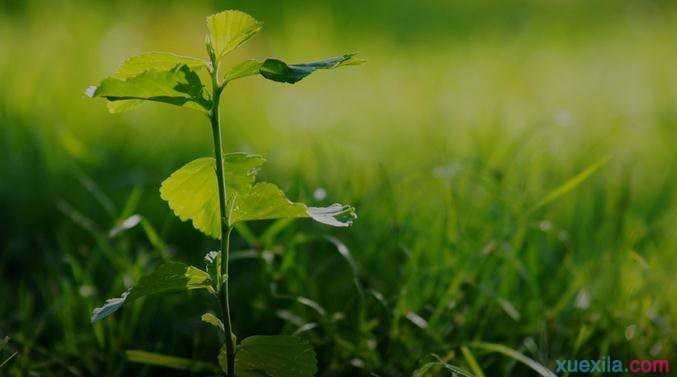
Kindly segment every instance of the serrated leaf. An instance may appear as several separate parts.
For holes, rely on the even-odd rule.
[[[227,82],[240,78],[249,76],[259,74],[261,68],[263,64],[263,61],[255,60],[247,60],[232,68],[224,77],[224,81]]]
[[[206,62],[198,58],[182,56],[165,52],[151,52],[131,57],[121,64],[113,76],[119,79],[126,79],[137,75],[149,70],[162,71],[168,71],[179,65],[186,65],[192,69],[199,69],[207,67]],[[108,108],[111,113],[117,113],[129,110],[135,108],[144,102],[143,100],[133,99],[128,100],[119,100],[106,103]]]
[[[246,13],[236,10],[226,10],[210,16],[207,18],[208,40],[215,53],[217,58],[219,58],[237,48],[248,40],[262,28],[262,23],[261,23]]]
[[[192,69],[207,68],[206,61],[198,58],[182,56],[165,52],[151,52],[131,57],[122,63],[113,76],[120,79],[126,79],[150,70],[157,71],[168,71],[178,66],[185,65]]]
[[[169,262],[161,265],[153,272],[142,277],[135,286],[131,288],[119,298],[109,299],[103,306],[93,310],[91,321],[95,322],[108,316],[119,309],[124,303],[133,301],[142,297],[162,293],[177,292],[203,288],[211,288],[211,280],[209,274],[197,268],[178,262]]]
[[[362,64],[365,60],[356,59],[354,54],[346,54],[339,56],[325,59],[308,63],[288,64],[283,61],[278,59],[270,58],[263,60],[248,60],[239,64],[230,70],[225,76],[224,80],[227,82],[240,78],[258,74],[272,81],[282,82],[294,84],[319,69],[332,69],[344,66]]]
[[[215,171],[215,162],[213,158],[199,158],[185,165],[170,175],[161,185],[160,191],[162,199],[168,202],[171,209],[182,221],[192,220],[193,226],[197,229],[210,236],[218,239],[221,235],[219,224],[220,212],[217,181]],[[255,179],[256,171],[266,160],[261,156],[242,153],[232,153],[224,156],[224,170],[226,181],[227,195],[231,203],[236,194],[248,191]]]
[[[106,105],[110,113],[114,114],[119,113],[126,111],[131,110],[143,104],[144,100],[131,99],[129,100],[125,100],[107,101]]]
[[[318,370],[315,353],[311,345],[306,341],[300,338],[292,336],[253,336],[243,340],[239,346],[235,355],[235,363],[236,375],[244,377],[262,376],[271,377],[313,377]]]
[[[166,103],[198,110],[204,112],[210,107],[209,100],[205,98],[206,90],[197,73],[188,66],[184,64],[165,71],[149,70],[128,78],[107,77],[96,87],[89,87],[85,93],[91,97],[103,97],[110,101],[131,100],[142,100]],[[126,103],[120,108],[114,107],[113,110],[128,109],[131,103]]]
[[[281,218],[289,218],[308,217],[307,208],[303,203],[292,203],[276,185],[264,182],[260,182],[255,185],[247,192],[237,196],[228,220],[230,224],[248,221]]]
[[[326,207],[308,207],[301,203],[291,202],[278,187],[270,183],[261,182],[253,185],[258,167],[265,161],[262,157],[238,153],[224,155],[224,170],[226,177],[228,208],[228,224],[233,225],[241,222],[266,219],[310,217],[319,222],[333,226],[350,226],[355,216],[354,208],[336,203]],[[192,220],[194,227],[206,234],[215,238],[220,238],[219,218],[220,213],[217,182],[214,158],[200,158],[185,165],[176,171],[162,183],[160,190],[162,199],[166,200],[173,211],[183,221]]]
[[[139,350],[130,350],[125,352],[129,361],[143,364],[163,367],[180,370],[186,370],[197,373],[202,372],[218,372],[219,368],[215,365],[209,363],[155,353]]]

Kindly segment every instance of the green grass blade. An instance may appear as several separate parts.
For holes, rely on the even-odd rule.
[[[461,346],[460,348],[463,355],[472,371],[475,375],[477,377],[485,377],[485,376],[471,351],[470,351],[468,347],[464,346]]]
[[[588,167],[564,183],[548,193],[538,204],[533,207],[531,211],[534,211],[543,207],[551,203],[574,189],[586,180],[593,174],[607,163],[611,158],[611,156],[605,156]]]
[[[155,353],[139,350],[130,350],[126,352],[127,359],[132,362],[181,370],[185,370],[193,372],[213,372],[221,370],[215,365],[210,363],[198,361]]]
[[[427,363],[413,373],[413,377],[422,377],[426,376],[429,371],[434,368],[441,368],[451,372],[453,376],[472,377],[476,377],[470,373],[458,367],[439,361],[435,362],[431,362]]]
[[[13,359],[18,353],[18,351],[13,352],[8,358],[1,363],[0,364],[0,369],[2,369],[5,365],[9,363],[9,361]]]
[[[481,342],[475,342],[470,344],[477,348],[483,349],[487,351],[499,353],[512,358],[528,366],[535,371],[541,376],[546,377],[556,377],[556,375],[547,368],[541,364],[519,352],[509,347],[500,344]]]

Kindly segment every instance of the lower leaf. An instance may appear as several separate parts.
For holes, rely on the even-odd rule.
[[[236,374],[241,377],[258,377],[262,376],[271,377],[313,377],[318,370],[316,356],[312,346],[304,339],[292,336],[263,336],[259,335],[244,339],[238,347],[235,357],[235,364]]]
[[[161,265],[151,274],[143,276],[135,286],[131,288],[119,298],[110,299],[101,307],[94,309],[92,314],[91,321],[95,322],[104,318],[110,315],[119,309],[126,302],[131,302],[145,296],[162,293],[177,292],[203,288],[212,289],[210,274],[195,267],[178,262],[169,262]]]

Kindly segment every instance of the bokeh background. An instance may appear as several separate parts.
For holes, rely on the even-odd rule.
[[[225,148],[230,151],[257,152],[269,158],[260,178],[278,183],[293,199],[315,204],[346,202],[356,206],[360,217],[351,229],[331,229],[305,221],[256,224],[234,236],[235,261],[232,266],[234,327],[240,339],[253,334],[296,333],[311,340],[317,351],[322,376],[407,376],[428,361],[439,359],[470,371],[473,358],[487,376],[530,376],[535,372],[512,358],[472,346],[477,341],[500,343],[554,369],[556,359],[671,358],[675,348],[677,220],[677,7],[670,1],[440,1],[123,1],[3,0],[0,4],[0,339],[10,338],[0,355],[0,376],[125,376],[186,375],[125,362],[124,350],[140,349],[202,360],[214,360],[220,342],[199,317],[214,304],[201,294],[163,296],[139,301],[94,326],[88,321],[92,309],[120,292],[167,257],[197,264],[217,244],[175,218],[158,193],[160,181],[185,162],[211,153],[210,128],[200,114],[156,103],[119,115],[109,115],[102,101],[85,98],[82,90],[114,71],[126,57],[148,51],[166,51],[204,57],[204,18],[218,9],[243,9],[265,23],[264,30],[231,58],[234,64],[245,58],[273,56],[302,61],[359,51],[369,64],[314,75],[293,87],[251,77],[233,83],[224,93]],[[595,173],[544,207],[536,204],[581,171],[608,156],[612,158]],[[111,229],[134,214],[144,218],[136,227],[111,235]],[[427,375],[447,375],[435,368]]]

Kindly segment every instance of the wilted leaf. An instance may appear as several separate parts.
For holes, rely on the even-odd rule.
[[[226,10],[210,16],[207,19],[208,38],[217,58],[219,58],[235,49],[248,40],[262,28],[262,24],[251,16],[243,12],[235,10]]]
[[[307,211],[309,216],[314,219],[314,220],[327,225],[338,227],[346,227],[352,225],[353,220],[358,217],[357,216],[353,207],[337,203],[331,205],[326,207],[308,207]],[[340,218],[346,218],[343,220]]]
[[[211,251],[205,255],[204,260],[206,264],[206,270],[210,275],[213,282],[219,282],[221,273],[221,258],[220,260],[221,253],[218,251]],[[221,288],[217,287],[217,290]]]
[[[268,79],[273,81],[289,83],[295,83],[319,69],[332,69],[344,66],[363,64],[364,60],[354,58],[355,54],[346,54],[340,56],[328,58],[323,60],[308,63],[288,64],[281,60],[271,58],[261,61],[253,60],[249,60],[239,64],[226,74],[224,81],[230,81],[239,78],[259,74]]]
[[[116,311],[125,303],[129,293],[129,291],[124,293],[118,298],[112,298],[106,300],[103,306],[94,309],[92,313],[91,321],[92,323],[105,318],[110,315]]]
[[[301,203],[291,202],[278,187],[273,184],[262,182],[253,185],[258,167],[265,161],[262,157],[240,153],[224,155],[224,170],[226,178],[228,205],[228,221],[229,225],[247,221],[269,219],[310,217],[319,222],[333,226],[349,226],[356,215],[353,207],[337,204],[326,207],[308,207]],[[174,173],[162,183],[160,191],[163,199],[167,201],[174,212],[183,221],[192,220],[194,227],[215,238],[220,238],[221,232],[219,226],[219,205],[218,190],[214,158],[200,158],[185,165]]]
[[[235,357],[235,366],[237,375],[244,377],[262,376],[273,377],[313,377],[318,370],[315,353],[311,345],[306,341],[300,338],[292,336],[253,336],[243,340],[237,350]]]
[[[165,71],[150,70],[131,77],[121,79],[116,77],[110,77],[103,80],[98,87],[89,87],[85,93],[91,97],[104,97],[110,101],[131,100],[143,100],[160,102],[204,111],[210,107],[209,102],[205,97],[206,90],[197,74],[188,66],[184,64]],[[131,106],[128,102],[122,107]]]
[[[209,274],[197,268],[177,262],[171,262],[160,265],[152,274],[143,276],[135,286],[131,288],[119,298],[110,299],[101,307],[93,310],[91,321],[95,322],[104,318],[116,311],[126,302],[131,302],[145,296],[162,293],[175,292],[204,288],[211,288],[211,280]]]

